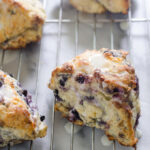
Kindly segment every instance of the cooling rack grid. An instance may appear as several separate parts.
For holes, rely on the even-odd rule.
[[[15,77],[22,83],[27,87],[31,87],[28,89],[33,93],[33,97],[39,108],[43,113],[45,108],[47,110],[46,116],[49,128],[47,137],[43,139],[27,142],[18,146],[3,148],[10,150],[22,150],[26,149],[33,150],[48,150],[46,149],[55,150],[74,150],[78,149],[85,150],[83,149],[96,150],[121,150],[134,149],[121,147],[118,143],[114,142],[109,148],[101,146],[100,141],[100,137],[98,141],[98,130],[89,128],[86,128],[83,133],[77,135],[74,133],[75,127],[72,123],[69,134],[64,131],[62,132],[68,135],[59,136],[58,121],[57,117],[59,116],[54,110],[54,106],[55,102],[52,94],[46,96],[47,99],[51,99],[50,103],[46,103],[47,101],[40,102],[38,96],[41,95],[40,89],[41,81],[48,82],[48,75],[50,76],[50,71],[57,66],[62,63],[69,58],[73,57],[80,53],[84,51],[84,48],[97,49],[103,47],[113,48],[117,49],[124,48],[130,51],[130,58],[134,65],[137,69],[137,73],[146,86],[140,91],[147,91],[142,93],[141,96],[145,103],[146,99],[143,98],[143,94],[146,97],[150,96],[148,90],[150,83],[147,79],[150,74],[146,69],[148,69],[149,63],[148,61],[150,56],[148,50],[150,47],[150,23],[149,25],[150,19],[149,4],[148,0],[143,0],[142,3],[143,10],[142,11],[142,15],[138,13],[134,16],[134,9],[130,8],[128,14],[124,16],[122,15],[115,15],[108,13],[105,15],[89,15],[89,16],[81,13],[75,10],[70,6],[69,10],[65,11],[63,6],[67,4],[65,0],[58,0],[59,5],[56,9],[58,13],[55,18],[48,17],[46,21],[44,29],[43,38],[41,42],[36,45],[27,47],[27,52],[22,49],[18,51],[13,52],[5,51],[0,50],[1,62],[1,69],[8,72],[13,72]],[[88,135],[88,141],[80,143],[77,137],[81,136],[83,140],[85,135]],[[51,2],[47,0],[42,0],[45,9],[47,10]],[[73,10],[73,17],[63,17],[68,13]],[[26,73],[25,69],[28,69],[28,65],[31,65],[29,72],[32,72],[31,77],[28,75],[31,73]],[[25,77],[30,78],[28,85],[24,84],[25,79],[22,79]],[[51,50],[51,45],[54,41],[55,45],[55,50]],[[35,61],[31,64],[27,63],[28,58]],[[52,64],[49,72],[44,71],[48,70],[47,66]],[[10,66],[11,60],[11,55],[16,59],[11,61],[13,62]],[[49,45],[43,46],[46,39]],[[67,50],[68,48],[64,45],[68,43],[68,44],[71,49]],[[45,74],[44,73],[49,73],[44,80],[43,78]],[[134,51],[139,48],[141,49],[137,51],[137,56],[135,56],[136,51]],[[34,85],[32,88],[32,81],[32,77],[34,80]],[[141,4],[140,0],[138,0],[135,2]],[[43,53],[44,49],[49,54]],[[50,105],[51,110],[48,112],[49,106]],[[142,150],[148,150],[148,147],[146,148]],[[50,29],[55,26],[54,30]],[[63,121],[63,125],[67,122]],[[63,137],[67,139],[63,141]],[[137,149],[140,150],[141,146],[140,149],[137,145]],[[63,142],[61,142],[60,142],[61,137]],[[139,28],[135,29],[137,25]],[[63,126],[61,129],[65,130]],[[57,141],[58,136],[59,137],[59,141]],[[49,34],[46,32],[51,31]],[[141,63],[140,67],[137,66]],[[37,49],[36,53],[34,49]],[[66,54],[70,52],[70,55]],[[45,58],[48,61],[44,61]],[[141,54],[143,57],[140,58]],[[143,70],[145,73],[142,74]],[[86,31],[88,29],[91,31]],[[122,42],[120,45],[120,40]],[[10,67],[13,65],[15,67]],[[87,45],[84,43],[88,43]],[[43,69],[43,65],[45,68]],[[60,121],[62,121],[59,117]],[[39,141],[43,141],[40,143]],[[66,143],[62,143],[65,141]],[[43,145],[40,147],[39,145]]]

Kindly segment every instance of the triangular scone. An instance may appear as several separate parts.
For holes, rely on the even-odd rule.
[[[41,138],[45,136],[46,134],[47,127],[43,121],[44,120],[44,116],[40,117],[37,111],[37,106],[33,105],[31,96],[30,96],[26,90],[23,90],[19,83],[13,78],[9,75],[0,70],[0,147],[3,147],[9,144],[11,145],[19,143],[25,140],[33,140],[36,138],[41,137]]]
[[[16,49],[21,48],[26,46],[26,44],[40,40],[40,39],[42,35],[42,27],[44,23],[45,19],[45,13],[43,7],[42,9],[42,5],[39,0],[1,0],[0,3],[0,47],[3,49]]]
[[[70,0],[70,2],[77,10],[88,13],[97,13],[99,14],[105,12],[107,10],[113,13],[125,13],[123,14],[127,13],[129,7],[130,1],[131,0]]]
[[[134,68],[130,64],[126,59],[127,52],[122,50],[116,50],[103,49],[99,50],[88,50],[82,54],[70,61],[57,68],[53,71],[51,81],[49,86],[54,92],[56,99],[56,103],[55,108],[62,113],[64,117],[78,125],[85,125],[98,128],[103,129],[108,137],[112,140],[116,140],[120,143],[127,146],[132,146],[136,144],[137,140],[135,136],[135,131],[138,120],[140,114],[140,110],[138,96],[138,80],[136,76]]]
[[[96,13],[100,14],[104,12],[105,12],[105,7],[104,9],[103,5],[101,5],[98,1],[94,0],[70,0],[70,2],[77,10],[88,13]]]

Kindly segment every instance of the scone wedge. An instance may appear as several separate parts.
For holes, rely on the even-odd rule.
[[[130,0],[70,0],[70,2],[77,10],[88,13],[95,13],[100,14],[106,11],[109,11],[113,13],[121,13],[126,14],[130,5]]]
[[[40,40],[42,35],[42,27],[44,23],[45,19],[45,13],[43,8],[42,5],[39,0],[1,0],[0,3],[0,48],[5,49],[17,49],[25,47],[28,43],[35,42]]]
[[[70,3],[78,10],[82,12],[91,13],[95,13],[100,14],[104,12],[105,12],[105,7],[104,9],[103,5],[100,5],[102,4],[95,0],[70,0]]]
[[[111,50],[103,48],[99,50],[88,50],[82,54],[76,57],[70,61],[55,69],[52,73],[51,80],[49,84],[49,88],[53,90],[55,95],[56,99],[55,109],[61,112],[63,116],[72,122],[78,125],[86,125],[86,126],[99,128],[105,131],[106,134],[110,140],[117,140],[121,144],[127,146],[134,146],[138,141],[136,137],[135,132],[138,121],[140,114],[140,109],[138,97],[139,94],[138,89],[138,79],[135,73],[134,69],[127,60],[126,57],[128,53],[122,50]]]
[[[28,140],[34,140],[34,139],[39,137],[41,138],[45,136],[46,135],[47,127],[43,121],[44,121],[44,116],[40,116],[38,113],[37,108],[32,102],[32,98],[28,93],[27,91],[22,89],[20,85],[14,78],[0,70],[0,147],[3,147],[9,145],[7,144],[13,145]]]

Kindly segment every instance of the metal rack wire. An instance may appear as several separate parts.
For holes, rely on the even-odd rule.
[[[78,12],[76,10],[76,19],[74,20],[66,19],[62,19],[62,10],[63,0],[60,0],[59,17],[59,19],[58,20],[54,19],[55,20],[47,20],[46,23],[58,23],[58,33],[57,48],[56,63],[56,67],[59,59],[59,51],[61,47],[60,45],[61,41],[61,37],[62,23],[75,23],[75,55],[77,54],[78,46],[78,34],[79,30],[78,26],[79,26]],[[131,19],[131,10],[129,10],[129,18],[127,19],[120,19],[112,20],[108,19],[96,20],[96,16],[94,13],[93,18],[94,18],[93,33],[93,49],[96,49],[96,23],[100,22],[103,23],[112,23],[110,24],[117,22],[134,22],[138,22],[149,21],[149,19]],[[50,150],[54,150],[53,149],[54,131],[55,117],[54,105],[56,100],[55,99],[53,106],[52,123],[52,129],[50,146]],[[72,124],[71,131],[70,149],[71,150],[73,150],[74,136],[74,124]],[[92,140],[91,145],[92,145],[91,149],[94,150],[95,150],[95,128],[92,128]],[[113,50],[113,34],[112,27],[111,25],[111,30],[110,34],[111,40],[111,47]],[[116,144],[114,140],[112,149],[115,150],[116,150]],[[87,20],[82,20],[82,22],[91,23],[91,21]]]
[[[74,29],[75,35],[75,55],[77,55],[78,49],[78,45],[79,41],[78,36],[79,38],[79,23],[83,22],[88,23],[93,23],[93,21],[89,20],[80,20],[79,22],[78,13],[76,10],[76,16],[75,20],[68,19],[64,19],[62,18],[63,12],[63,7],[62,9],[63,4],[63,0],[60,0],[59,11],[59,18],[57,19],[48,19],[46,20],[46,24],[58,23],[57,43],[56,62],[56,66],[58,65],[59,55],[59,54],[61,47],[61,43],[62,25],[64,23],[75,23],[75,31]],[[132,18],[131,15],[131,9],[129,9],[128,18],[126,19],[96,19],[96,15],[93,15],[94,20],[93,29],[93,49],[96,49],[96,35],[97,23],[110,23],[111,25],[111,30],[110,34],[111,42],[111,48],[113,48],[114,37],[112,29],[113,22],[114,23],[129,22],[129,32],[130,44],[132,40],[132,38],[130,28],[132,22],[147,22],[147,29],[149,34],[150,28],[149,30],[150,18],[148,18],[148,16],[147,7],[146,9],[146,18]],[[50,146],[50,150],[53,150],[54,136],[55,117],[55,113],[54,109],[55,101],[53,101],[53,107],[51,127],[51,133]],[[37,99],[38,93],[37,86],[38,88],[38,77],[40,69],[40,64],[39,66],[40,58],[40,53],[39,51],[38,66],[37,64],[36,75],[36,84],[35,95],[35,99]],[[17,79],[20,80],[21,67],[22,59],[22,50],[20,50],[19,55],[19,61],[17,73]],[[70,143],[70,150],[73,150],[74,148],[74,126],[73,123],[71,128]],[[93,127],[92,132],[91,150],[95,150],[95,130]],[[2,51],[0,66],[2,70],[5,57],[5,51]],[[33,148],[33,141],[31,141],[30,144],[30,150],[34,149]],[[44,9],[46,6],[47,0],[43,0]],[[114,141],[112,149],[115,150],[116,150],[116,145]],[[149,35],[148,33],[148,38],[150,42],[150,34]],[[8,150],[10,150],[11,149],[9,145],[8,148]],[[128,47],[131,47],[131,43],[130,46]]]

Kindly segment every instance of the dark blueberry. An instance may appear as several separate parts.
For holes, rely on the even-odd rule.
[[[94,100],[94,96],[85,96],[84,99],[90,101]]]
[[[0,77],[0,87],[2,87],[4,83],[4,78]]]
[[[13,10],[9,10],[9,11],[11,15],[15,15],[17,13]]]
[[[136,117],[136,119],[135,123],[134,128],[136,128],[137,124],[138,126],[140,114],[139,112]]]
[[[68,80],[69,75],[63,75],[62,78],[65,82]]]
[[[12,77],[14,77],[13,74],[10,73],[9,75]]]
[[[128,101],[128,103],[131,109],[133,108],[133,104],[132,101]]]
[[[41,116],[40,119],[42,121],[46,120],[45,119],[45,116]]]
[[[118,88],[114,88],[113,91],[114,93],[119,92],[119,89]]]
[[[26,97],[27,97],[28,93],[28,91],[27,90],[23,90],[22,94]]]
[[[58,95],[59,93],[60,92],[56,89],[55,88],[54,95]]]
[[[137,76],[135,80],[136,84],[136,87],[133,89],[138,92],[139,90],[139,82]]]
[[[104,126],[105,129],[109,129],[110,125],[109,127],[109,123],[108,125],[105,121],[101,120],[100,122],[99,120],[99,125],[102,126]]]
[[[65,83],[62,79],[61,81],[60,79],[59,84],[64,87],[65,85]]]
[[[101,125],[105,125],[108,124],[104,121],[100,121],[99,124]]]
[[[70,76],[69,74],[61,74],[61,76],[60,74],[61,78],[59,82],[60,85],[64,87],[66,82]]]
[[[0,80],[0,87],[4,86],[3,85],[3,84]]]
[[[85,80],[85,76],[81,74],[80,74],[76,76],[75,80],[81,84],[83,84]]]
[[[2,44],[4,47],[9,41],[9,39],[6,39]]]
[[[125,94],[125,92],[123,88],[116,88],[112,91],[114,91],[113,97],[116,98],[120,98],[124,96]]]
[[[72,121],[81,120],[78,113],[75,109],[72,109],[70,112],[69,120]]]
[[[79,104],[83,105],[83,101],[82,99],[79,103]]]
[[[59,97],[58,93],[59,95],[59,91],[57,89],[54,91],[54,95],[57,101],[64,101]]]
[[[124,134],[120,133],[119,132],[119,137],[122,138],[126,137],[125,136]]]

